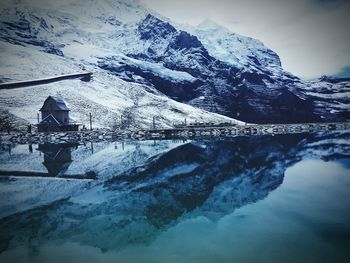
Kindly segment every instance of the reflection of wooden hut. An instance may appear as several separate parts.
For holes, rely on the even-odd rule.
[[[44,160],[43,164],[47,169],[49,174],[53,176],[61,175],[65,173],[67,170],[72,161],[71,157],[71,153],[73,148],[78,146],[78,144],[68,143],[64,144],[39,144],[38,149],[40,151],[44,153]]]
[[[79,124],[69,117],[69,110],[65,103],[62,99],[57,97],[50,96],[45,100],[44,104],[40,110],[41,112],[42,118],[41,122],[37,125],[39,133],[40,132],[65,131],[78,131]]]

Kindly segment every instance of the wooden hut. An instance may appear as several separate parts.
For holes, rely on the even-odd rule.
[[[45,101],[43,105],[40,110],[42,119],[41,122],[37,126],[39,132],[46,132],[67,131],[78,131],[79,125],[78,123],[69,117],[69,110],[64,101],[60,98],[52,96],[49,96]]]

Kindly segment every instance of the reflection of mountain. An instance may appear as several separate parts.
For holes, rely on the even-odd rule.
[[[196,142],[183,145],[165,154],[141,167],[118,176],[105,183],[106,187],[115,191],[127,188],[133,192],[151,194],[152,201],[145,209],[145,214],[150,222],[156,227],[161,227],[175,220],[181,215],[195,211],[204,214],[217,212],[219,217],[232,211],[236,208],[250,202],[254,202],[263,198],[282,183],[284,169],[299,158],[290,157],[289,153],[303,137],[294,136],[290,139],[283,137],[238,138],[231,142],[224,141]],[[233,203],[229,205],[229,212],[222,207],[222,202]],[[211,200],[218,204],[207,203]],[[259,149],[255,148],[259,145]]]
[[[202,216],[215,220],[233,212],[237,208],[263,199],[283,182],[284,170],[307,155],[316,153],[327,158],[344,155],[345,150],[349,150],[349,144],[345,143],[350,134],[339,134],[340,141],[332,139],[326,135],[300,135],[292,135],[236,138],[231,141],[192,142],[160,154],[142,165],[125,171],[107,181],[103,181],[103,186],[98,184],[69,198],[5,218],[0,221],[1,249],[25,245],[33,249],[47,242],[53,241],[57,244],[70,241],[99,248],[103,250],[116,249],[132,243],[148,243],[162,231],[187,218]]]

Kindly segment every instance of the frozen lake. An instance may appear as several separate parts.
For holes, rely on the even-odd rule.
[[[210,262],[350,262],[350,132],[323,132],[325,133],[243,137],[237,137],[230,140],[182,141],[142,141],[89,143],[85,145],[71,144],[49,145],[1,145],[0,162],[0,262]]]

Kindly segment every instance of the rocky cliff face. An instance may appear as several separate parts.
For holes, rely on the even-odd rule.
[[[323,76],[318,79],[311,81],[307,82],[305,86],[302,87],[302,92],[306,94],[314,103],[315,107],[315,111],[319,116],[323,116],[325,119],[334,120],[348,121],[350,118],[350,78],[338,78]]]
[[[136,36],[137,42],[143,49],[130,51],[127,56],[133,58],[132,63],[117,63],[118,57],[105,57],[99,61],[101,67],[114,73],[129,81],[134,81],[148,84],[153,86],[171,98],[211,111],[250,122],[289,122],[314,121],[319,119],[313,112],[313,102],[301,94],[296,93],[292,87],[300,85],[300,80],[283,71],[277,54],[267,48],[260,42],[253,39],[234,35],[219,27],[219,33],[213,37],[211,30],[193,30],[192,34],[175,28],[169,24],[149,14],[145,19],[139,22],[133,34]],[[159,65],[174,72],[186,72],[192,77],[175,81],[169,76],[161,76],[157,70],[144,68],[134,63],[134,59]],[[228,47],[226,57],[218,54],[215,50],[225,45]],[[240,45],[235,43],[245,43]],[[284,116],[288,116],[288,121]]]

